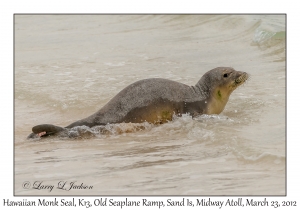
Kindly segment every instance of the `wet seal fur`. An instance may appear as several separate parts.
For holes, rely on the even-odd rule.
[[[32,127],[33,132],[27,138],[43,137],[56,134],[66,134],[72,128],[78,126],[86,126],[91,127],[101,125],[121,123],[137,123],[146,122],[157,124],[164,123],[172,120],[173,114],[180,116],[185,113],[189,113],[193,117],[204,114],[218,114],[223,111],[231,93],[248,79],[248,74],[245,72],[236,71],[232,68],[228,67],[218,67],[205,73],[195,86],[190,86],[177,82],[166,79],[156,78],[140,80],[126,87],[114,97],[103,107],[100,110],[88,117],[77,121],[65,127],[61,127],[49,124],[43,124]]]

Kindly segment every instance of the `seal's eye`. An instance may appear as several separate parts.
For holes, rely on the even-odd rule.
[[[222,76],[224,77],[228,77],[228,74],[226,73]]]

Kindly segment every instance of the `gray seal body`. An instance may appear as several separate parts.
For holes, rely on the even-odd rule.
[[[63,132],[71,128],[78,126],[86,126],[91,127],[99,125],[122,123],[137,123],[146,122],[158,124],[172,120],[173,115],[180,116],[185,113],[188,113],[194,117],[198,115],[207,114],[218,114],[223,111],[231,93],[240,85],[248,79],[248,73],[236,71],[232,68],[228,67],[219,67],[209,71],[202,76],[195,86],[189,86],[172,80],[158,78],[146,79],[138,81],[126,87],[121,91],[97,112],[88,117],[70,124],[64,128],[48,124],[44,124],[33,127],[33,134],[29,134],[29,139],[44,131],[42,137]]]

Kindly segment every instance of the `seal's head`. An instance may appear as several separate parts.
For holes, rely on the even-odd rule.
[[[204,114],[218,114],[223,111],[231,93],[239,86],[245,82],[249,77],[246,72],[237,71],[230,67],[220,67],[213,69],[204,74],[200,80],[197,85],[204,91],[207,96],[208,100],[208,104]]]

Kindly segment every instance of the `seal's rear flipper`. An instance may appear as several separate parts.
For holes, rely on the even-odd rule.
[[[37,134],[33,133],[32,133],[26,138],[28,139],[32,139],[39,138],[39,136]]]
[[[32,129],[33,133],[37,134],[45,132],[46,133],[41,136],[45,136],[57,133],[62,131],[65,130],[63,127],[56,126],[51,124],[42,124],[40,125],[34,126]]]

